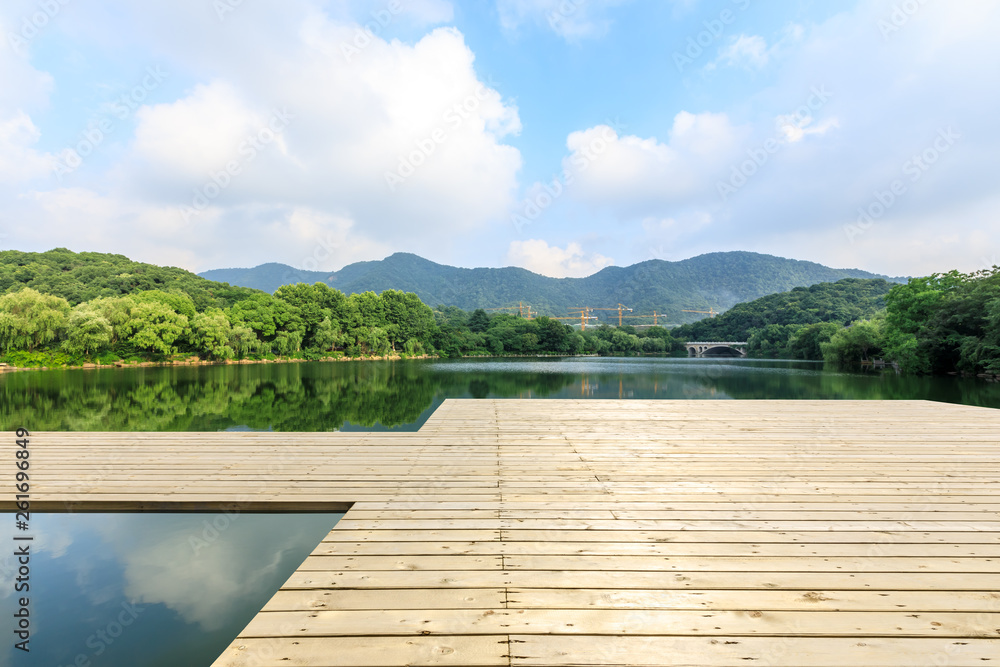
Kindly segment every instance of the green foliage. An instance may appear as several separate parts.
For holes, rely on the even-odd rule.
[[[801,327],[795,332],[789,341],[787,349],[787,358],[805,360],[819,360],[824,358],[823,345],[829,342],[833,336],[843,328],[839,324],[831,322],[822,322]]]
[[[828,322],[845,326],[856,320],[871,317],[885,308],[886,296],[892,287],[892,283],[879,279],[866,280],[849,278],[835,282],[795,288],[790,291],[772,295],[737,305],[719,316],[676,328],[672,333],[679,338],[695,341],[749,341],[752,329],[762,330],[771,325],[806,325]],[[771,334],[763,334],[767,340],[773,340],[776,330],[771,330]],[[785,345],[794,331],[789,329],[789,336],[781,335]]]
[[[177,350],[172,344],[182,335],[188,331],[188,317],[176,312],[169,306],[156,300],[151,300],[135,304],[130,310],[130,318],[122,329],[129,343],[138,349],[156,355],[169,355]]]
[[[70,354],[90,357],[110,347],[112,339],[112,326],[99,310],[89,304],[83,303],[74,308],[69,318],[67,337],[62,346]]]
[[[212,308],[194,316],[190,324],[190,342],[209,359],[225,360],[235,357],[235,352],[229,343],[232,332],[232,327],[224,312],[220,309]]]
[[[795,324],[769,324],[763,327],[751,329],[747,342],[747,348],[748,356],[767,358],[779,358],[788,356],[789,343],[802,327]]]
[[[136,293],[132,295],[132,301],[137,304],[144,303],[158,303],[166,306],[179,314],[183,315],[189,319],[193,318],[197,312],[194,303],[190,297],[182,292],[168,292],[160,290],[149,290]]]
[[[62,351],[42,350],[43,351],[30,352],[21,350],[6,353],[2,356],[2,360],[12,366],[20,368],[36,368],[41,367],[54,368],[67,365],[77,361],[74,357],[67,353]]]
[[[346,338],[337,326],[333,322],[331,316],[325,316],[315,328],[315,332],[313,335],[313,343],[316,349],[323,351],[330,351],[344,343]]]
[[[259,353],[263,347],[262,343],[252,329],[244,325],[241,324],[232,326],[229,336],[229,346],[234,352],[237,358],[242,359],[249,355]]]
[[[98,253],[74,253],[62,247],[43,253],[33,253],[10,250],[0,252],[0,293],[18,292],[22,287],[30,287],[42,293],[63,297],[72,305],[102,297],[115,297],[153,290],[174,294],[181,293],[187,295],[199,311],[211,306],[224,308],[256,291],[207,280],[180,268],[156,266],[132,261],[121,255]]]
[[[869,360],[884,354],[886,343],[886,322],[884,318],[859,321],[834,333],[828,342],[821,344],[824,359],[840,365],[847,365]]]
[[[54,342],[64,334],[70,313],[70,305],[64,298],[41,294],[32,288],[25,288],[17,292],[0,296],[0,351],[21,350],[32,351],[41,346]]]
[[[887,297],[885,352],[887,356],[897,362],[903,371],[921,373],[941,373],[955,370],[974,373],[983,372],[996,373],[1000,368],[1000,268],[965,275],[957,271],[909,280],[908,284],[895,286]]]

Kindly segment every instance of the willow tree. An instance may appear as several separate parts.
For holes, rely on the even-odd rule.
[[[70,306],[67,300],[61,297],[42,294],[31,288],[25,288],[17,292],[0,297],[0,348],[4,351],[19,350],[33,351],[37,348],[55,342],[64,336],[70,312]]]

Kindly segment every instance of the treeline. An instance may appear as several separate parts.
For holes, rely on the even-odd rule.
[[[176,354],[194,355],[211,360],[288,357],[311,359],[345,356],[491,355],[667,353],[684,349],[664,328],[654,327],[639,334],[632,328],[612,329],[606,326],[583,333],[545,316],[532,320],[510,315],[492,315],[480,310],[470,313],[449,306],[433,311],[413,294],[390,289],[378,294],[367,292],[348,296],[321,283],[301,284],[283,286],[272,295],[257,291],[225,308],[210,306],[200,311],[190,296],[180,291],[148,290],[117,297],[99,297],[73,306],[63,297],[26,288],[0,296],[0,350],[5,360],[19,366],[76,364],[91,360],[106,363],[119,359],[161,360]]]
[[[827,359],[834,361],[852,361],[861,358],[881,357],[896,363],[902,371],[923,374],[954,372],[1000,374],[1000,266],[966,275],[957,271],[909,280],[907,284],[895,286],[886,297],[886,309],[882,315],[856,324],[835,334],[824,348]]]
[[[830,283],[821,283],[807,287],[797,287],[787,292],[769,295],[750,302],[738,304],[719,316],[675,328],[671,334],[685,340],[712,341],[746,341],[748,356],[760,358],[776,358],[810,360],[824,360],[823,345],[842,329],[859,320],[874,317],[885,309],[887,295],[894,284],[882,279],[866,279],[849,278]]]
[[[885,308],[885,298],[894,284],[882,279],[864,279],[849,278],[830,283],[821,283],[806,287],[797,287],[789,291],[770,295],[749,302],[737,304],[723,314],[673,329],[674,334],[689,340],[722,341],[749,341],[754,330],[762,330],[771,326],[786,327],[792,325],[798,327],[822,323],[834,323],[845,326],[856,320],[871,317]]]
[[[380,295],[369,292],[349,296],[321,284],[284,286],[273,295],[255,291],[225,309],[210,306],[200,311],[190,296],[180,291],[149,290],[118,297],[100,297],[71,306],[66,298],[26,288],[0,297],[0,351],[11,360],[31,363],[31,355],[40,351],[61,352],[63,364],[91,359],[105,362],[116,359],[161,359],[179,352],[216,360],[294,356],[317,358],[326,355],[385,355],[392,352],[418,356],[428,351],[437,332],[433,312],[414,295],[388,289]]]
[[[435,313],[440,332],[436,342],[437,349],[446,356],[483,355],[518,355],[551,354],[557,355],[600,354],[674,353],[684,350],[683,343],[674,337],[664,327],[652,327],[639,331],[631,327],[614,328],[604,325],[581,332],[556,320],[544,316],[529,320],[516,315],[502,314],[490,315],[481,308],[469,313],[456,307],[439,307]]]

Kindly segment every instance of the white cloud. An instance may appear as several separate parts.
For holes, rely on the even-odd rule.
[[[840,128],[840,124],[838,118],[828,118],[816,123],[814,118],[810,115],[781,115],[777,117],[775,123],[782,138],[789,143],[796,143],[811,135],[822,136],[832,129]]]
[[[321,515],[289,521],[279,515],[247,517],[238,513],[195,515],[197,522],[190,516],[163,516],[152,522],[142,518],[124,515],[100,525],[98,529],[109,553],[119,561],[123,570],[123,592],[126,597],[141,604],[163,604],[177,612],[185,622],[198,624],[207,631],[219,628],[235,608],[274,592],[263,587],[278,571],[294,569],[295,563],[289,561],[295,551],[308,553],[324,533],[325,524],[333,523],[332,519]]]
[[[619,136],[611,127],[602,125],[569,135],[566,143],[571,154],[563,160],[563,167],[572,180],[572,194],[591,205],[609,207],[622,217],[659,215],[665,207],[704,199],[711,190],[720,170],[733,161],[744,131],[733,126],[726,114],[681,112],[676,116],[667,142],[630,135]]]
[[[7,118],[0,117],[0,180],[9,185],[13,183],[27,181],[45,176],[52,170],[53,160],[51,156],[40,153],[31,147],[39,140],[40,133],[27,114],[19,112]]]
[[[526,22],[545,26],[561,37],[569,41],[603,36],[610,27],[611,21],[605,16],[609,8],[621,4],[628,0],[497,0],[497,6],[502,27],[513,32]]]
[[[304,2],[292,2],[279,12],[247,3],[222,21],[212,16],[212,39],[201,41],[162,28],[203,9],[184,3],[174,9],[153,1],[133,30],[147,33],[168,72],[211,71],[213,76],[192,86],[175,99],[138,108],[133,135],[113,150],[102,147],[112,164],[105,172],[99,160],[80,168],[58,189],[40,181],[2,214],[16,232],[8,243],[22,246],[45,228],[64,245],[86,242],[87,248],[125,252],[154,262],[187,255],[191,269],[211,268],[216,245],[249,247],[248,260],[302,262],[329,233],[340,234],[338,248],[320,268],[335,268],[347,262],[399,246],[431,256],[449,250],[443,237],[482,230],[505,218],[515,192],[522,156],[504,141],[521,130],[517,107],[476,74],[473,54],[457,29],[439,27],[411,44],[375,36],[359,43],[356,23],[336,21]],[[19,179],[40,175],[29,147],[38,137],[26,115],[7,122],[0,113],[0,177],[19,165]],[[316,239],[295,232],[275,239],[306,212],[330,223]],[[247,141],[265,131],[277,110],[292,117],[260,150],[248,150]],[[74,27],[80,39],[97,39],[105,34],[95,17],[105,6]],[[451,4],[428,0],[417,7],[425,19],[444,17]],[[92,213],[84,230],[69,222],[80,204]],[[196,215],[180,213],[208,192],[208,204]],[[247,40],[247,29],[264,29],[264,39]],[[389,173],[405,173],[402,182],[387,183]],[[228,176],[222,172],[234,161],[240,173]],[[201,30],[206,20],[200,14],[192,29]],[[20,228],[24,220],[37,220],[32,229]]]
[[[257,204],[317,207],[355,220],[359,228],[377,238],[390,233],[400,240],[425,236],[429,225],[438,233],[479,228],[506,211],[520,166],[520,152],[501,141],[521,129],[516,109],[474,74],[473,55],[456,29],[437,29],[412,46],[375,38],[365,48],[345,55],[343,45],[354,44],[351,29],[314,16],[303,25],[301,49],[290,56],[275,55],[280,76],[263,76],[253,85],[217,81],[198,87],[185,98],[141,111],[131,154],[121,171],[123,178],[149,195],[173,199],[178,206],[188,204],[192,194],[230,161],[243,161],[241,172],[214,202],[222,207]],[[293,116],[271,145],[253,153],[252,161],[243,159],[247,139],[265,128],[275,106]]]
[[[720,63],[730,66],[739,66],[748,69],[761,69],[769,63],[770,55],[766,40],[760,36],[750,36],[743,34],[731,38],[728,44],[722,48],[715,63]]]
[[[510,244],[507,257],[512,264],[546,276],[559,278],[568,277],[583,277],[588,276],[614,263],[612,259],[596,253],[585,253],[580,243],[572,242],[564,248],[549,245],[543,240],[533,239],[522,241],[514,241]]]

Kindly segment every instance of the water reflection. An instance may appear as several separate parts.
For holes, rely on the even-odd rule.
[[[630,358],[564,358],[279,364],[260,365],[24,372],[0,376],[0,423],[6,430],[21,424],[33,430],[192,431],[244,428],[283,431],[375,430],[385,428],[416,429],[445,398],[659,398],[924,399],[1000,408],[1000,385],[977,379],[901,376],[888,372],[853,373],[826,369],[819,363],[732,359]]]
[[[219,514],[33,514],[30,600],[32,631],[29,654],[10,647],[0,660],[1,665],[57,666],[87,664],[97,667],[165,667],[210,665],[336,523],[341,514]],[[12,560],[8,558],[0,564],[2,609],[15,609]]]

